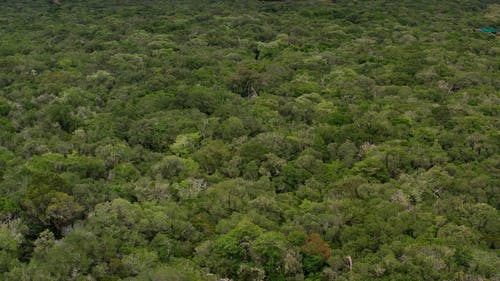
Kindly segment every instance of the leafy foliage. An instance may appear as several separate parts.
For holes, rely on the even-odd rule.
[[[499,36],[478,32],[478,27],[500,25],[499,5],[492,0],[422,1],[301,1],[193,1],[96,1],[50,1],[6,0],[0,11],[0,242],[0,280],[170,280],[296,280],[499,280],[500,214],[499,100],[500,86]]]

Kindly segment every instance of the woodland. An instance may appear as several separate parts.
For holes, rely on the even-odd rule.
[[[500,280],[500,35],[481,31],[500,28],[500,2],[493,0],[336,0],[259,1],[255,0],[3,0],[0,7],[0,281],[217,281],[450,280],[469,281]]]

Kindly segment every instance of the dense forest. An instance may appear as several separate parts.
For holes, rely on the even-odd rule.
[[[255,0],[2,0],[0,11],[0,281],[199,281],[232,280],[236,281],[423,280],[500,280],[500,35],[481,31],[481,27],[500,28],[500,4],[494,0],[259,1]]]

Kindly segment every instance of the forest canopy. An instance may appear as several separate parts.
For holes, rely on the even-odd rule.
[[[500,36],[479,31],[481,27],[500,29],[500,7],[495,0],[411,1],[347,1],[167,0],[126,1],[68,0],[53,1],[4,0],[0,12],[0,281],[116,281],[278,280],[313,281],[346,280],[500,280],[500,151]]]

